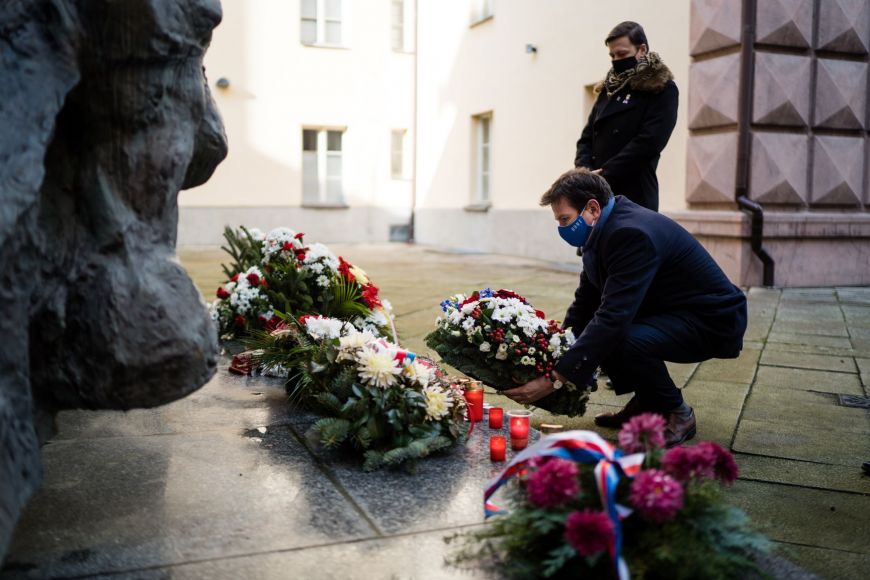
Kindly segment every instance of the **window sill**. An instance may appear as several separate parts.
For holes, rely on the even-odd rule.
[[[350,46],[340,45],[321,43],[305,43],[300,41],[300,43],[303,47],[310,48],[328,49],[343,50],[350,50]]]
[[[481,202],[477,203],[470,204],[464,207],[464,211],[481,213],[489,211],[492,206],[491,202]]]
[[[302,209],[331,210],[349,209],[349,205],[345,203],[326,203],[306,202],[301,204]]]
[[[468,28],[474,28],[481,25],[494,19],[494,14],[489,15],[484,17],[477,20],[472,21]]]

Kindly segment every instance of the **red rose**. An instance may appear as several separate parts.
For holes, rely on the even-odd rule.
[[[512,291],[501,289],[494,294],[495,297],[504,299],[513,298],[517,299],[524,303],[527,303],[526,299]]]
[[[296,239],[300,240],[303,238],[304,234],[305,233],[299,232],[293,237]]]
[[[217,290],[216,294],[218,299],[226,299],[230,297],[230,293],[222,286],[217,289]]]
[[[543,311],[539,310],[536,309],[535,312],[537,317],[541,319],[546,319],[545,313]]]
[[[312,315],[305,314],[305,315],[300,316],[298,319],[300,325],[304,325],[307,319],[312,317]]]
[[[236,327],[241,328],[245,328],[246,324],[246,319],[241,315],[236,315],[234,318],[234,323]]]
[[[251,285],[257,287],[260,283],[260,277],[256,274],[252,272],[246,276],[246,278]]]
[[[283,244],[282,249],[286,251],[293,251],[294,248],[292,243],[288,241]]]
[[[460,304],[460,308],[465,305],[472,302],[479,300],[479,294],[476,290],[467,298]]]
[[[231,279],[231,281],[236,282],[238,280],[239,276],[239,275],[237,272]]]
[[[370,283],[363,287],[362,292],[362,299],[369,309],[373,309],[376,307],[383,306],[379,298],[379,289]]]
[[[296,253],[296,258],[299,262],[303,262],[304,261],[306,257],[306,253],[303,251],[299,251],[301,252]]]

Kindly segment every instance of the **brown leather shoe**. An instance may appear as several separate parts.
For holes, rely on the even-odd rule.
[[[602,427],[617,429],[621,428],[623,424],[633,417],[646,412],[637,397],[635,396],[626,404],[624,408],[617,412],[601,413],[594,417],[595,424]]]
[[[688,412],[681,410],[671,413],[666,416],[667,424],[665,430],[665,437],[666,447],[669,448],[680,444],[692,438],[696,435],[696,420],[694,412],[692,408],[687,406]]]

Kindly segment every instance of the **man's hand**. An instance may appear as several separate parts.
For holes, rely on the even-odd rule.
[[[555,390],[552,382],[547,376],[542,376],[531,381],[519,387],[508,390],[502,391],[504,395],[518,403],[525,404],[531,404],[551,393]]]

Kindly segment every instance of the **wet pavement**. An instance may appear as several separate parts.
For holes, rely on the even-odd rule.
[[[43,450],[46,483],[25,510],[0,578],[14,578],[471,578],[483,575],[445,567],[445,537],[482,523],[481,488],[500,469],[488,461],[486,428],[475,431],[468,446],[420,463],[417,473],[391,472],[363,473],[350,458],[319,450],[304,437],[312,416],[289,409],[280,379],[229,376],[224,359],[215,379],[188,398],[156,409],[127,412],[63,412],[58,418],[59,433]],[[750,290],[750,325],[740,358],[668,367],[698,416],[698,438],[714,440],[734,450],[742,476],[728,494],[776,544],[778,553],[825,579],[870,577],[870,477],[861,475],[861,463],[870,459],[870,410],[840,405],[840,395],[866,396],[870,387],[870,288],[824,288],[820,289]],[[512,288],[552,316],[560,319],[575,289],[577,273],[552,264],[492,255],[454,254],[401,245],[333,246],[334,250],[365,269],[394,306],[403,345],[424,353],[423,337],[432,329],[441,299],[486,286]],[[207,297],[221,281],[219,250],[189,250],[179,256]],[[623,405],[626,399],[604,388],[602,381],[584,417],[570,420],[536,412],[534,423],[557,423],[569,428],[593,429],[593,414]],[[488,401],[508,409],[517,405],[489,391]],[[599,430],[606,438],[615,438],[615,431]]]

